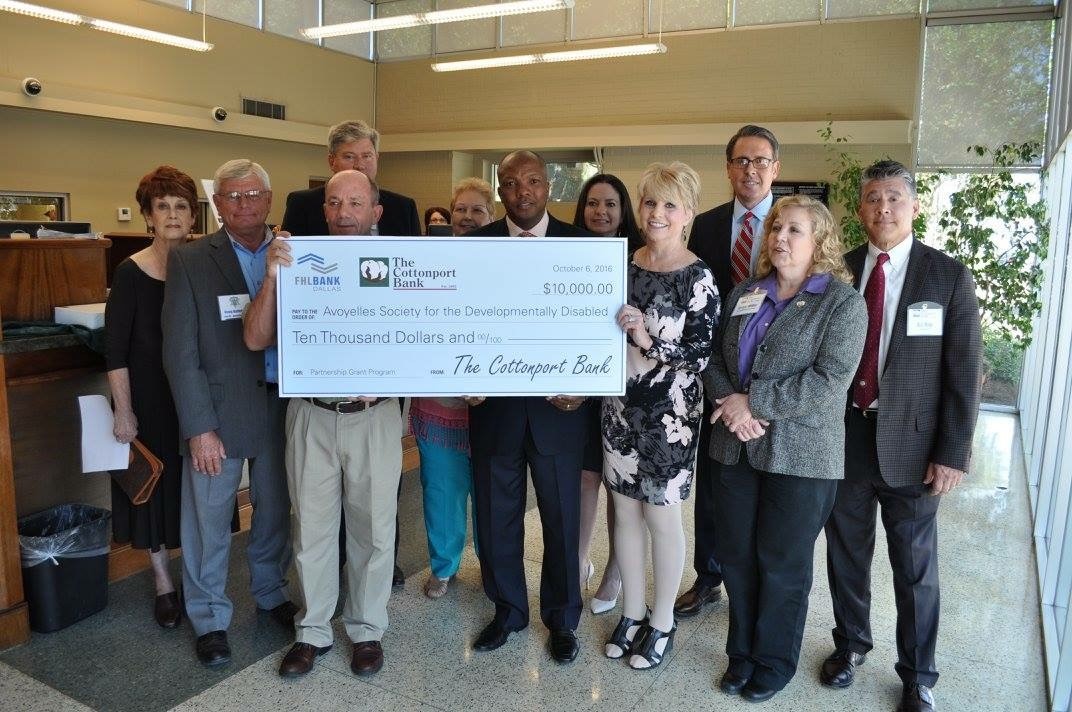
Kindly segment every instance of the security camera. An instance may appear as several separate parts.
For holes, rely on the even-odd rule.
[[[223,122],[227,119],[228,113],[223,107],[217,106],[212,109],[211,114],[214,121],[219,122]]]
[[[43,85],[40,80],[32,77],[23,79],[22,86],[23,93],[31,97],[35,97],[41,94],[43,90]]]

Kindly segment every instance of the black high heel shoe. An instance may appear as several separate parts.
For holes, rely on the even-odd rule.
[[[676,619],[674,624],[669,632],[665,632],[646,624],[637,635],[632,652],[633,656],[628,663],[634,669],[651,669],[657,667],[662,661],[665,655],[669,654],[673,647],[673,641],[677,628]],[[665,645],[659,651],[658,642],[665,638]],[[638,657],[647,663],[646,665],[639,664]]]
[[[634,645],[638,642],[638,637],[647,626],[648,616],[639,621],[623,616],[620,619],[615,629],[605,645],[605,656],[611,659],[620,659],[631,652]],[[636,627],[632,639],[628,635],[629,629]]]

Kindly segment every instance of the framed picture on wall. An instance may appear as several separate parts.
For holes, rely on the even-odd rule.
[[[70,219],[70,193],[6,190],[0,190],[0,220],[35,222],[66,221]]]

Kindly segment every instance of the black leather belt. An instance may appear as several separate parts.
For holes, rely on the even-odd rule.
[[[387,400],[387,398],[378,398],[372,402],[354,401],[347,401],[329,402],[314,398],[302,398],[312,404],[321,408],[341,414],[350,414],[364,411],[378,404]]]

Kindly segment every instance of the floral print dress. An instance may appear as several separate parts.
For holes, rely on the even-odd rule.
[[[703,408],[703,388],[700,375],[710,358],[713,334],[719,318],[720,302],[711,273],[701,259],[672,272],[650,272],[631,262],[629,269],[630,290],[629,303],[641,310],[654,344],[645,351],[629,341],[627,348],[627,379],[625,396],[604,398],[602,410],[602,424],[605,480],[610,490],[653,505],[676,505],[689,497],[697,455],[699,426]]]

